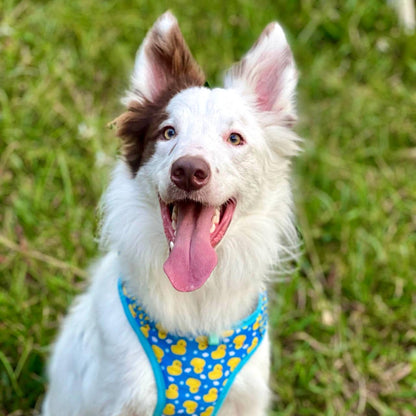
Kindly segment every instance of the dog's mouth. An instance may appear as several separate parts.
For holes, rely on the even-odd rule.
[[[168,204],[159,199],[163,224],[170,250],[168,258],[164,264],[164,270],[174,288],[182,292],[188,292],[196,290],[204,284],[211,274],[217,264],[217,255],[214,248],[219,244],[226,232],[232,219],[237,202],[232,198],[219,207],[207,206],[189,199],[181,200]]]

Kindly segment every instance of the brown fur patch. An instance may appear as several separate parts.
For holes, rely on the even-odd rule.
[[[180,31],[179,27],[176,23],[170,31],[168,36],[160,33],[157,29],[151,32],[149,42],[149,49],[147,53],[154,65],[155,69],[159,71],[164,75],[165,87],[172,88],[177,91],[193,86],[199,86],[203,85],[205,81],[205,77],[203,72],[193,58],[191,53]]]
[[[153,154],[156,141],[158,137],[158,128],[166,116],[163,105],[158,105],[149,101],[142,103],[133,100],[129,105],[128,110],[116,119],[117,135],[122,138],[122,154],[125,161],[129,166],[133,176],[135,175],[144,162],[146,162]]]
[[[134,91],[140,98],[140,102],[132,101],[129,105],[127,111],[116,119],[117,135],[123,139],[122,153],[134,176],[138,170],[153,154],[156,142],[160,135],[159,126],[167,116],[166,107],[172,97],[182,90],[194,86],[202,86],[206,80],[202,71],[193,58],[185,42],[177,24],[175,24],[168,34],[161,33],[156,26],[149,34],[145,52],[150,62],[159,89],[154,97],[144,97],[141,91]]]

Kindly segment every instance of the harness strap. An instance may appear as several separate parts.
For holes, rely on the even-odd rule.
[[[260,345],[267,331],[267,294],[262,292],[259,296],[259,301],[256,309],[251,315],[229,330],[224,332],[212,342],[213,336],[181,337],[167,332],[160,324],[153,321],[134,297],[129,295],[120,278],[118,284],[119,295],[127,318],[138,338],[148,358],[154,373],[157,389],[157,403],[153,416],[187,415],[202,416],[215,416],[223,403],[236,376]]]

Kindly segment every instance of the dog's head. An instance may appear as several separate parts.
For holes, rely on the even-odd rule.
[[[164,269],[172,284],[178,291],[191,291],[203,286],[217,264],[217,246],[228,236],[237,220],[257,215],[276,217],[277,204],[290,204],[290,195],[286,193],[289,158],[298,152],[297,138],[289,129],[296,118],[294,100],[297,75],[292,55],[281,27],[276,23],[270,24],[244,58],[226,73],[224,88],[204,88],[205,78],[186,45],[174,16],[168,12],[161,16],[147,35],[137,54],[130,90],[125,100],[128,110],[116,120],[118,135],[122,138],[124,162],[128,167],[132,180],[146,184],[147,198],[159,200],[160,222],[163,226],[167,248]]]

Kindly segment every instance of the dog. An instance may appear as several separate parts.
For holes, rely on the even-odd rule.
[[[48,368],[50,382],[43,406],[43,416],[149,416],[153,415],[254,416],[266,414],[271,395],[268,387],[270,343],[267,331],[266,289],[278,266],[296,254],[297,234],[294,219],[290,178],[291,160],[300,151],[300,139],[291,129],[296,119],[295,95],[297,72],[292,53],[279,23],[270,23],[244,58],[225,73],[224,88],[211,88],[205,84],[205,76],[190,53],[174,16],[167,11],[154,23],[137,52],[130,88],[122,102],[128,107],[114,122],[122,142],[122,153],[102,202],[101,242],[107,253],[92,267],[89,289],[76,299],[56,341]]]

